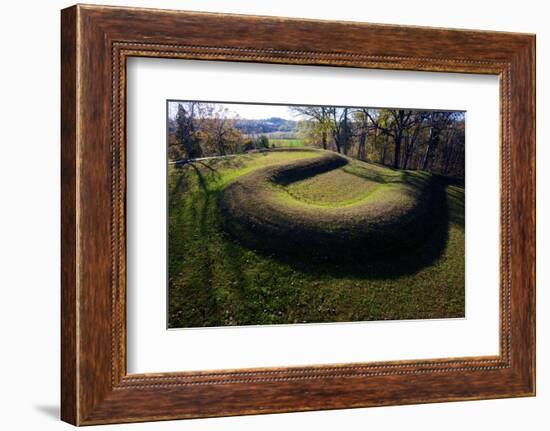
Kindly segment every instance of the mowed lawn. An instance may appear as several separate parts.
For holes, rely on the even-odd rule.
[[[216,203],[219,194],[224,187],[242,175],[267,166],[317,156],[316,152],[300,151],[252,153],[251,154],[169,168],[168,184],[169,226],[169,327],[191,327],[329,322],[464,317],[464,189],[455,185],[445,185],[447,215],[444,236],[439,235],[438,241],[443,241],[441,250],[435,257],[430,254],[430,239],[413,253],[385,262],[350,264],[319,264],[300,262],[299,258],[281,259],[252,250],[229,237],[223,230],[223,222]],[[356,161],[343,167],[287,186],[289,197],[318,205],[347,204],[364,198],[378,186],[364,177],[365,171],[380,181],[392,181],[403,172]],[[408,175],[423,175],[412,172]]]

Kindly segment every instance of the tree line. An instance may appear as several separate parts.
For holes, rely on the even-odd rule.
[[[264,135],[245,135],[238,125],[239,121],[248,128],[252,127],[250,123],[230,116],[228,110],[219,104],[196,102],[180,102],[177,106],[176,114],[173,120],[169,119],[168,126],[168,156],[170,160],[184,160],[212,156],[220,156],[245,152],[257,148],[268,148],[269,142]]]
[[[183,160],[215,155],[235,154],[270,146],[268,137],[258,132],[284,129],[299,136],[306,145],[333,151],[368,162],[381,164],[398,169],[424,170],[464,180],[465,166],[465,112],[451,111],[429,111],[405,109],[386,109],[321,106],[289,106],[297,121],[270,118],[265,120],[249,120],[232,117],[226,108],[218,104],[197,102],[179,102],[173,119],[168,120],[168,155],[171,160]]]
[[[464,112],[452,111],[427,111],[404,109],[383,109],[315,106],[303,106],[291,108],[306,121],[299,123],[299,133],[307,144],[334,151],[366,161],[378,163],[398,169],[406,169],[423,170],[463,179],[465,159],[465,119]]]

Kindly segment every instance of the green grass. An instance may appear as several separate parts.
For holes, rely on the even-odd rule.
[[[338,206],[344,204],[356,202],[365,198],[379,186],[378,183],[368,180],[346,172],[342,169],[337,169],[300,181],[292,183],[286,187],[287,193],[297,200],[306,202],[314,205],[329,206]]]
[[[169,327],[191,327],[262,324],[274,324],[458,317],[464,317],[464,188],[446,185],[448,221],[444,234],[444,245],[435,258],[430,254],[429,245],[422,247],[412,255],[355,268],[347,264],[324,265],[304,263],[294,259],[281,259],[255,251],[228,237],[223,228],[223,221],[217,206],[217,199],[225,187],[242,176],[264,167],[317,156],[316,152],[296,151],[259,153],[177,167],[169,166]],[[378,188],[380,182],[389,184],[400,181],[405,177],[414,181],[421,181],[425,173],[410,173],[358,162],[354,162],[341,168],[287,186],[287,192],[293,199],[323,205],[361,200]],[[424,254],[432,257],[423,260]],[[331,186],[322,188],[327,182]],[[385,266],[392,270],[381,269]]]
[[[303,140],[299,139],[295,139],[275,138],[269,138],[269,143],[270,147],[281,148],[297,148],[304,147],[304,143]]]

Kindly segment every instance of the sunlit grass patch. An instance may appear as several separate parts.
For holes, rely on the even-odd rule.
[[[286,187],[286,191],[295,199],[304,201],[315,205],[334,206],[353,203],[363,199],[378,187],[379,183],[367,180],[346,172],[344,169],[337,169],[300,181],[291,184]]]

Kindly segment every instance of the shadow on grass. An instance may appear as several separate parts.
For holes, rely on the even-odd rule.
[[[219,173],[213,168],[203,163],[198,163],[208,169],[205,175],[195,164],[190,162],[176,169],[184,169],[186,165],[191,168],[196,177],[200,199],[193,199],[189,200],[190,205],[184,208],[178,208],[186,194],[191,192],[192,184],[187,175],[180,175],[171,194],[170,205],[178,216],[174,222],[175,226],[171,227],[168,239],[169,245],[169,274],[179,274],[184,265],[191,265],[195,270],[192,277],[185,282],[182,286],[170,277],[168,282],[169,296],[169,310],[168,327],[173,328],[185,326],[215,326],[221,323],[221,312],[216,294],[212,287],[214,260],[208,242],[203,239],[210,236],[210,220],[214,197],[208,186],[209,182],[219,178]],[[191,215],[191,219],[196,221],[196,229],[190,237],[186,237],[178,231],[178,223],[183,223],[186,210]],[[195,248],[195,253],[185,253],[187,245]],[[171,266],[172,261],[177,263],[177,268]],[[191,297],[193,302],[188,302]]]

